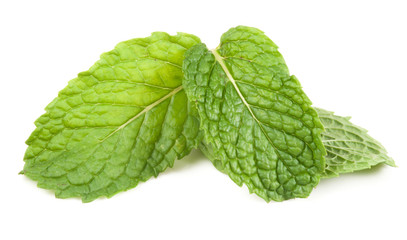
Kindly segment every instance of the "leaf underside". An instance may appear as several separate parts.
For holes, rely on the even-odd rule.
[[[367,130],[353,124],[349,121],[351,117],[343,117],[335,115],[331,112],[318,108],[317,111],[326,131],[322,132],[322,140],[327,151],[325,172],[323,176],[325,178],[335,177],[340,174],[352,172],[371,168],[373,166],[383,163],[391,166],[395,166],[394,160],[387,155],[387,152],[383,146],[376,140],[367,134]]]
[[[183,85],[190,101],[195,102],[201,119],[201,127],[204,131],[206,141],[211,144],[211,148],[220,161],[223,169],[239,186],[247,185],[250,191],[255,193],[267,201],[273,200],[278,201],[298,197],[307,197],[318,183],[325,164],[324,159],[325,151],[321,141],[322,125],[315,110],[311,106],[311,102],[304,93],[296,77],[290,75],[285,63],[275,44],[258,29],[240,26],[231,29],[222,36],[219,48],[209,52],[204,44],[198,44],[187,51],[183,66],[184,72]]]
[[[36,128],[27,141],[28,147],[24,156],[25,164],[23,174],[38,182],[39,187],[54,190],[57,198],[80,197],[85,203],[102,196],[110,197],[117,193],[134,187],[140,182],[156,176],[168,167],[172,167],[176,159],[180,159],[199,143],[199,120],[195,108],[189,104],[182,86],[182,63],[185,51],[200,41],[196,36],[180,33],[174,36],[157,31],[149,37],[129,40],[118,44],[112,51],[102,54],[100,59],[88,71],[80,73],[77,78],[73,79],[46,108],[46,113],[35,121]]]

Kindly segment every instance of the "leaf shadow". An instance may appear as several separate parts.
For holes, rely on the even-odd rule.
[[[196,149],[193,149],[190,154],[182,158],[183,159],[176,160],[173,167],[168,169],[161,174],[170,174],[174,172],[178,172],[193,167],[197,164],[201,163],[205,161],[209,161],[206,157],[200,150]]]
[[[386,167],[391,167],[383,163],[381,163],[370,168],[347,173],[341,174],[339,176],[331,178],[322,178],[318,186],[320,187],[326,185],[332,184],[333,182],[340,181],[343,179],[347,179],[364,177],[378,175],[382,173]]]

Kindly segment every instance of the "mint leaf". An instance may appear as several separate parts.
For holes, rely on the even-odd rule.
[[[328,155],[326,157],[326,169],[323,177],[327,178],[339,176],[339,174],[352,172],[371,168],[373,166],[384,163],[390,166],[395,166],[394,160],[387,155],[387,151],[385,149],[379,142],[367,134],[367,130],[353,124],[349,121],[351,117],[343,117],[335,115],[331,112],[318,108],[317,111],[322,122],[325,128],[325,132],[322,133],[322,139]]]
[[[220,46],[216,49],[209,52],[204,44],[198,44],[187,51],[183,66],[184,74],[183,85],[190,101],[196,102],[201,121],[201,128],[204,130],[206,141],[210,143],[214,153],[218,158],[222,167],[232,180],[240,186],[245,183],[251,191],[268,201],[273,200],[278,201],[298,197],[307,197],[318,182],[325,165],[324,158],[325,153],[320,134],[323,128],[316,112],[311,106],[311,102],[304,93],[296,77],[290,75],[287,67],[275,44],[258,29],[240,26],[231,29],[222,36]]]
[[[321,177],[326,178],[336,177],[340,174],[352,172],[371,168],[371,167],[382,163],[394,167],[396,166],[394,160],[387,155],[387,152],[383,146],[376,140],[367,134],[367,130],[353,124],[349,121],[351,117],[343,117],[335,115],[331,112],[315,107],[326,130],[322,134],[322,141],[328,154],[325,158],[326,164],[325,172]],[[212,162],[219,171],[226,173],[221,161],[214,153],[212,145],[204,140],[200,143],[199,148]]]
[[[27,141],[28,147],[24,158],[25,162],[23,174],[38,182],[39,187],[54,190],[57,198],[80,197],[85,203],[102,196],[110,197],[117,193],[134,187],[140,182],[156,176],[168,167],[172,167],[176,159],[180,159],[199,143],[199,120],[195,109],[189,104],[182,86],[182,63],[185,51],[192,46],[200,42],[199,38],[192,35],[180,33],[175,36],[160,32],[155,32],[150,37],[134,39],[120,43],[111,51],[101,55],[101,59],[94,64],[88,71],[80,73],[77,78],[73,79],[46,108],[46,113],[35,122],[36,128]]]

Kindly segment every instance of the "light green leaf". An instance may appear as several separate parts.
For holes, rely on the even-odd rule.
[[[322,125],[315,110],[311,106],[311,102],[304,93],[296,77],[290,75],[285,63],[275,44],[258,29],[240,26],[231,29],[222,36],[220,46],[216,49],[209,52],[204,44],[198,44],[187,51],[183,66],[184,72],[183,85],[190,101],[196,102],[201,121],[201,128],[204,130],[206,141],[210,143],[214,153],[221,162],[223,168],[233,181],[239,185],[246,184],[251,191],[268,201],[273,200],[278,201],[298,197],[307,197],[318,183],[325,164],[324,159],[325,151],[321,141]]]
[[[38,182],[39,187],[55,190],[55,195],[60,198],[81,197],[85,203],[102,196],[110,197],[117,193],[134,187],[141,181],[145,181],[162,172],[168,167],[172,167],[175,159],[180,159],[199,143],[199,120],[193,107],[189,104],[182,86],[182,63],[185,51],[200,41],[196,36],[180,33],[175,36],[160,32],[155,32],[150,37],[134,39],[120,43],[111,51],[101,55],[101,59],[94,64],[88,71],[80,73],[77,78],[73,79],[46,108],[46,112],[35,123],[37,127],[26,142],[29,146],[24,157],[25,163],[23,174]]]
[[[367,134],[367,130],[353,124],[349,121],[351,117],[343,117],[335,115],[331,112],[318,108],[317,111],[322,122],[325,128],[325,132],[322,133],[322,140],[328,154],[326,157],[326,169],[323,177],[327,178],[339,176],[339,174],[352,172],[371,168],[373,166],[384,163],[390,166],[395,166],[394,160],[387,155],[387,152],[383,146],[376,140]]]

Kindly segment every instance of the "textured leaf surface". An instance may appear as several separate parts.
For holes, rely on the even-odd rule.
[[[387,155],[387,152],[383,146],[377,141],[367,134],[367,130],[353,124],[349,121],[351,117],[343,117],[335,115],[331,112],[321,109],[316,109],[325,128],[325,132],[322,133],[322,139],[328,155],[326,157],[326,169],[323,177],[327,178],[337,176],[343,173],[347,173],[370,168],[378,164],[383,163],[391,166],[395,166],[394,160]]]
[[[165,33],[157,32],[146,38],[134,39],[120,43],[112,51],[102,54],[100,59],[88,71],[80,73],[77,78],[73,79],[46,108],[46,113],[35,122],[36,128],[27,141],[28,147],[24,158],[25,162],[23,173],[30,178],[37,181],[39,187],[54,190],[58,198],[81,197],[85,203],[101,196],[109,197],[119,192],[135,187],[140,181],[144,181],[173,166],[175,160],[184,156],[199,143],[199,120],[195,111],[188,102],[186,95],[181,85],[183,76],[181,67],[185,51],[200,41],[196,36],[180,33],[175,36],[171,36]]]
[[[201,121],[201,127],[205,133],[206,140],[212,144],[214,153],[221,161],[222,166],[233,181],[239,185],[246,184],[251,191],[268,201],[272,200],[279,201],[296,197],[307,197],[317,183],[324,168],[324,157],[325,153],[321,140],[322,125],[315,110],[311,106],[311,102],[304,93],[296,77],[290,75],[287,67],[275,44],[258,29],[240,26],[231,29],[222,36],[220,46],[211,52],[201,43],[187,51],[183,66],[184,72],[184,86],[189,100],[196,102]]]
[[[331,112],[315,107],[326,130],[322,134],[322,140],[328,154],[325,158],[326,164],[326,169],[322,177],[326,178],[335,177],[340,174],[352,172],[371,168],[373,166],[383,163],[394,167],[395,165],[394,160],[387,155],[387,152],[383,146],[376,140],[367,134],[367,130],[353,124],[349,121],[351,117],[343,117],[335,115]],[[199,146],[200,150],[210,159],[218,170],[225,173],[221,160],[215,155],[211,144],[203,140]]]

